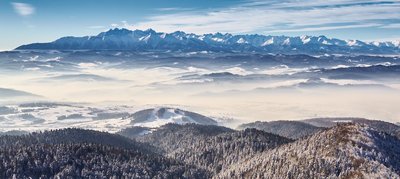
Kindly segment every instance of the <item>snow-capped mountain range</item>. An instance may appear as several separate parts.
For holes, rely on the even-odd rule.
[[[95,36],[73,37],[64,37],[49,43],[36,43],[20,46],[15,50],[125,50],[148,51],[215,51],[238,52],[284,53],[291,54],[299,53],[306,54],[322,54],[327,53],[332,54],[336,53],[341,54],[353,53],[364,54],[400,54],[400,41],[384,42],[365,42],[357,40],[343,40],[321,36],[303,36],[297,37],[260,35],[256,34],[250,35],[234,35],[227,33],[224,34],[220,33],[199,35],[178,31],[171,33],[162,33],[149,29],[144,31],[140,30],[134,30],[120,29],[116,28],[99,34]]]

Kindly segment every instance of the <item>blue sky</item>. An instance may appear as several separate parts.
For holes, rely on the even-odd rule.
[[[145,29],[151,28],[157,31],[170,32],[179,30],[201,34],[217,32],[227,32],[235,34],[257,33],[261,34],[298,36],[303,35],[324,35],[341,39],[380,40],[400,40],[400,0],[381,1],[377,0],[150,0],[146,1],[130,0],[24,0],[15,1],[2,0],[0,4],[0,21],[1,25],[0,42],[0,50],[8,50],[27,43],[52,41],[63,36],[76,36],[93,35],[111,28]]]

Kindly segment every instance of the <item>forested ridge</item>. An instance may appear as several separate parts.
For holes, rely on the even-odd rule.
[[[138,140],[151,144],[159,148],[164,151],[166,156],[173,158],[179,161],[183,161],[188,164],[195,165],[203,169],[206,169],[212,173],[216,174],[225,169],[230,165],[240,161],[240,160],[250,158],[254,155],[287,143],[292,142],[292,140],[276,135],[255,129],[248,129],[241,131],[226,130],[226,128],[217,126],[204,126],[193,124],[180,125],[174,124],[169,124],[151,134],[138,138]],[[191,136],[196,133],[195,137]],[[212,132],[207,132],[211,130]]]
[[[379,132],[370,127],[360,124],[341,124],[330,129],[319,132],[311,136],[257,155],[249,160],[244,161],[231,165],[229,169],[222,172],[214,178],[399,178],[400,170],[400,142],[396,137],[383,132]]]
[[[380,125],[373,127],[368,125],[376,122],[345,123],[325,128],[310,128],[303,124],[290,123],[286,132],[283,127],[275,128],[279,132],[292,136],[292,134],[305,126],[314,132],[294,140],[257,129],[249,128],[242,130],[235,130],[221,126],[192,124],[179,125],[175,124],[167,124],[156,129],[142,128],[128,128],[116,134],[82,129],[63,129],[32,133],[19,136],[11,135],[0,136],[0,178],[175,178],[400,178],[400,141],[393,131],[398,129],[392,126],[387,131]],[[142,130],[148,131],[142,134]]]
[[[94,131],[78,129],[65,129],[32,134],[21,136],[0,136],[0,178],[52,178],[56,177],[65,178],[203,178],[209,176],[206,172],[172,159],[167,158],[159,154],[155,153],[152,147],[118,135]]]

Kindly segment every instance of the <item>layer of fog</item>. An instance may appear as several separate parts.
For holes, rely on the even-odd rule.
[[[289,74],[308,70],[306,69],[292,69],[285,67],[276,67],[265,69],[246,70],[239,67],[231,67],[218,70],[219,71],[193,67],[177,68],[169,67],[120,69],[93,63],[79,63],[80,71],[68,72],[46,72],[39,70],[25,70],[13,73],[5,72],[0,73],[0,87],[24,91],[45,97],[43,100],[50,101],[88,103],[92,105],[103,105],[161,106],[165,105],[179,107],[198,112],[210,116],[227,117],[237,119],[236,123],[227,124],[233,126],[241,122],[278,120],[293,120],[316,117],[361,117],[384,120],[394,122],[398,122],[400,118],[400,112],[397,108],[400,104],[399,81],[394,81],[383,84],[377,81],[349,80],[335,80],[321,79],[325,82],[336,84],[340,87],[320,87],[303,89],[299,88],[290,88],[304,82],[309,79],[276,79],[272,78],[260,80],[237,81],[233,80],[214,81],[213,79],[186,81],[178,80],[185,75],[197,75],[226,72],[236,75],[266,74],[268,75]],[[339,88],[347,84],[381,84],[393,88],[392,90],[365,87],[353,88]],[[74,74],[77,78],[72,80],[64,80],[61,76]],[[1,99],[2,103],[11,103],[16,101],[12,99]],[[80,79],[80,74],[93,75]],[[93,77],[107,78],[111,80],[99,80]]]

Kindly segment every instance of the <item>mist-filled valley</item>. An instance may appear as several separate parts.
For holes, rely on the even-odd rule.
[[[70,127],[79,127],[109,131],[117,131],[129,124],[125,117],[134,112],[153,107],[170,107],[194,111],[220,120],[221,124],[231,127],[235,127],[243,122],[282,120],[297,120],[321,117],[360,117],[395,122],[399,120],[400,113],[397,109],[400,104],[400,64],[397,56],[335,55],[324,55],[320,56],[221,52],[202,51],[198,52],[143,52],[121,51],[12,51],[0,53],[0,91],[1,101],[0,119],[3,121],[1,131],[24,130],[32,131]],[[102,118],[103,114],[109,114]]]

